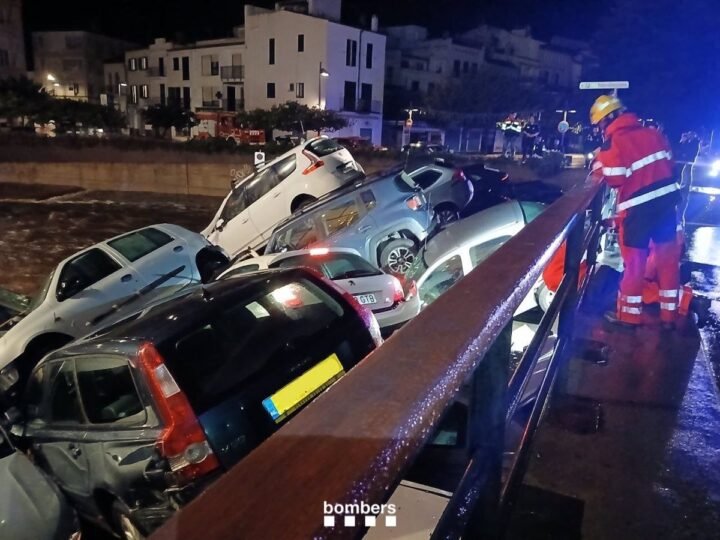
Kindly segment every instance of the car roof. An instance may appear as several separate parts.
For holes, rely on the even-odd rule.
[[[519,202],[513,200],[489,208],[449,225],[436,234],[427,242],[424,252],[425,263],[429,266],[449,252],[458,249],[482,236],[487,236],[489,231],[515,224],[524,224],[525,220],[523,211]]]
[[[133,349],[141,342],[148,341],[159,343],[184,332],[206,317],[208,313],[220,306],[231,305],[249,289],[254,289],[257,285],[265,283],[274,278],[291,279],[301,277],[313,279],[311,273],[298,268],[266,270],[245,274],[194,288],[190,291],[134,312],[121,321],[108,325],[106,329],[79,340],[48,356],[48,359],[103,351],[123,349]]]

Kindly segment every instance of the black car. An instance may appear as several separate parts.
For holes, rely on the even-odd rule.
[[[358,363],[381,342],[376,320],[350,296],[315,274],[302,268],[259,272],[216,282],[145,310],[46,357],[32,373],[22,403],[19,442],[56,481],[84,518],[109,526],[116,533],[132,539],[152,531],[181,506],[277,430],[311,400]]]

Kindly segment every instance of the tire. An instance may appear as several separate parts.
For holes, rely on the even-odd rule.
[[[115,532],[119,535],[122,540],[145,540],[146,536],[142,532],[140,528],[134,523],[130,515],[130,511],[125,504],[118,500],[113,502],[112,509],[112,513],[113,525]]]
[[[395,274],[405,275],[411,267],[415,259],[417,252],[417,246],[412,240],[406,239],[397,239],[389,242],[382,248],[379,257],[379,264],[381,268]]]
[[[542,284],[538,289],[536,293],[536,298],[538,305],[543,312],[546,312],[550,305],[555,295],[553,291],[549,290],[545,284]]]
[[[196,264],[201,277],[201,282],[205,284],[210,282],[230,265],[230,259],[221,250],[214,246],[209,246],[200,250],[196,256]]]
[[[48,354],[62,347],[74,339],[70,337],[64,337],[58,334],[50,336],[46,336],[45,339],[41,339],[31,344],[22,355],[22,361],[18,363],[17,368],[20,374],[21,385],[30,374],[36,365]]]
[[[291,212],[293,213],[297,212],[314,203],[317,199],[311,196],[302,196],[294,201],[292,205]]]
[[[439,223],[443,226],[456,221],[460,220],[460,212],[454,205],[450,204],[443,204],[435,208],[435,213],[437,217]]]

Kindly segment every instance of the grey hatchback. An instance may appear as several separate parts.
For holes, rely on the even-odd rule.
[[[394,274],[404,274],[411,266],[421,244],[436,225],[433,211],[422,190],[398,170],[367,178],[317,201],[285,221],[276,228],[265,250],[266,254],[319,247],[340,247],[353,249],[371,263]]]
[[[405,166],[406,173],[425,193],[436,214],[439,223],[443,225],[460,219],[460,212],[469,204],[473,197],[474,191],[473,183],[464,173],[462,168],[456,166],[444,158],[436,158],[431,160],[417,161],[411,166]]]

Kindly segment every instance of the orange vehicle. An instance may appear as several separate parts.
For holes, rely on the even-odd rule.
[[[238,126],[236,113],[223,111],[211,112],[205,111],[195,113],[198,121],[196,137],[201,140],[216,137],[231,141],[238,145],[264,145],[266,141],[264,130],[250,129]]]

